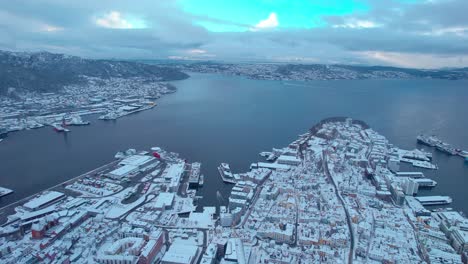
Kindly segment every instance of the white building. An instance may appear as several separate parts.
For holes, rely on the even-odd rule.
[[[293,156],[282,155],[278,157],[277,162],[279,164],[291,165],[296,166],[300,164],[301,163],[301,159],[298,158]]]
[[[200,250],[198,246],[194,244],[191,241],[178,238],[177,237],[171,245],[168,250],[164,255],[161,262],[163,264],[191,264],[195,263]]]
[[[406,178],[403,184],[403,190],[406,195],[412,195],[417,194],[419,186],[419,184],[414,180],[416,179],[410,178]]]
[[[119,165],[123,166],[128,165],[130,165],[138,167],[140,169],[148,165],[154,161],[155,161],[155,158],[151,156],[143,155],[133,155],[126,158],[119,162]]]
[[[22,206],[31,211],[35,211],[48,206],[66,197],[63,193],[55,191],[50,191],[42,193],[40,196],[32,199]]]

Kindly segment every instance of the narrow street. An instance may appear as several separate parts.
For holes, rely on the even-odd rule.
[[[348,258],[348,263],[352,264],[354,254],[355,242],[353,229],[349,212],[347,207],[344,201],[339,192],[336,184],[328,169],[328,165],[326,153],[327,152],[323,151],[322,156],[322,162],[323,170],[327,177],[330,179],[334,186],[335,192],[341,203],[344,209],[345,213],[351,240],[350,246],[350,250]]]

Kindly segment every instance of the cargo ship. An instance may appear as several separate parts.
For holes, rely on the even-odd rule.
[[[230,168],[229,164],[225,163],[221,163],[221,164],[218,168],[220,175],[224,182],[229,183],[235,184],[236,182],[234,177],[230,169]]]
[[[434,136],[418,135],[417,138],[417,142],[428,146],[435,147],[438,143],[442,143],[442,141],[438,139],[438,138]]]
[[[450,144],[444,142],[435,136],[418,135],[417,137],[417,141],[418,143],[433,147],[442,152],[451,155],[455,155],[460,154],[461,150],[453,148]]]

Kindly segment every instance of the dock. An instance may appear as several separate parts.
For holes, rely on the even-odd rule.
[[[442,205],[449,204],[452,202],[452,198],[448,196],[422,196],[418,197],[414,197],[423,205]]]

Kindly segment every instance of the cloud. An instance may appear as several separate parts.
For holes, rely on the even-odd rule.
[[[358,12],[335,13],[329,16],[296,18],[313,25],[309,27],[294,27],[296,21],[287,21],[297,15],[283,16],[278,8],[264,8],[278,11],[260,21],[255,12],[255,19],[232,22],[207,13],[195,14],[185,11],[176,0],[157,1],[151,0],[140,0],[136,6],[133,1],[89,0],[74,1],[46,0],[37,1],[18,0],[3,2],[0,8],[0,49],[23,51],[35,51],[44,50],[94,58],[142,59],[179,58],[202,59],[216,59],[228,61],[272,61],[367,64],[380,64],[422,68],[468,66],[468,52],[467,37],[468,21],[465,13],[468,8],[468,0],[423,1],[419,2],[392,0],[369,1],[369,8]],[[222,28],[223,32],[209,31],[200,21],[217,25]],[[230,32],[225,28],[236,28]]]
[[[350,19],[341,24],[336,24],[331,26],[337,28],[353,28],[351,29],[358,28],[374,28],[382,26],[382,25],[372,21],[368,20],[361,20],[352,18]]]
[[[98,26],[106,28],[123,29],[129,29],[134,28],[132,24],[122,17],[121,13],[116,11],[112,11],[102,16],[104,17],[97,18],[95,22]]]
[[[53,25],[44,24],[41,28],[42,31],[51,32],[61,31],[65,29],[62,27],[53,26]]]
[[[279,26],[279,22],[276,13],[273,12],[269,14],[268,18],[262,20],[255,25],[252,29],[252,31],[262,30],[275,28]]]
[[[372,60],[376,63],[381,64],[397,65],[402,67],[413,68],[438,68],[442,65],[449,65],[452,67],[465,67],[468,60],[468,55],[452,56],[430,55],[426,54],[414,53],[384,52],[378,51],[373,52],[369,51],[366,52],[359,52],[359,55],[362,55]]]

